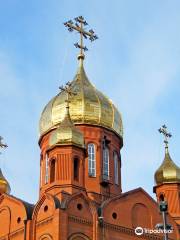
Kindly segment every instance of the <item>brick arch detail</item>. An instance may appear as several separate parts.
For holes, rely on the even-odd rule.
[[[92,215],[97,215],[96,208],[91,201],[84,193],[80,192],[81,193],[76,193],[69,198],[69,199],[62,203],[64,208],[68,208],[68,206],[72,200],[74,200],[78,198],[82,198],[88,205],[90,210],[91,215],[94,216]]]
[[[68,239],[69,240],[91,240],[89,237],[81,233],[75,233],[71,235],[70,235]]]
[[[46,194],[43,194],[39,201],[37,203],[34,209],[32,217],[32,235],[34,240],[36,237],[36,220],[38,216],[39,211],[41,207],[46,200],[49,200],[53,202],[54,210],[60,207],[60,204],[59,199],[58,199],[54,196],[50,195],[52,194],[44,193]],[[49,239],[51,240],[52,238],[49,238],[45,239],[41,238],[39,239],[45,240],[49,240]],[[43,237],[46,235],[41,236]],[[47,233],[46,236],[48,236]]]
[[[49,234],[44,234],[41,236],[40,237],[38,240],[53,240],[52,236]]]
[[[142,203],[135,203],[133,207],[132,206],[131,215],[132,227],[143,227],[148,228],[148,227],[150,228],[151,227],[151,223],[152,221],[150,212],[147,206]]]
[[[54,198],[56,198],[50,194],[45,193],[40,199],[37,203],[35,207],[33,212],[32,219],[36,219],[39,211],[42,205],[45,201],[47,199],[53,202],[54,208],[55,209],[57,208],[56,203]],[[59,204],[60,206],[60,203]]]
[[[7,225],[7,221],[5,227],[7,229],[3,229],[7,231],[5,231],[7,235],[8,234],[10,233],[11,223],[11,211],[9,207],[7,206],[3,206],[5,207],[0,208],[0,216],[3,212],[7,212],[9,216],[9,221]]]

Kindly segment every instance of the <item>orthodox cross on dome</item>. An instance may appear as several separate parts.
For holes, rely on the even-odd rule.
[[[4,137],[0,136],[0,148],[7,148],[8,147],[7,144],[6,144],[2,142],[3,138]],[[1,153],[1,152],[0,151],[0,153]]]
[[[168,133],[167,126],[165,124],[159,129],[158,130],[159,132],[164,135],[164,140],[166,151],[168,148],[168,139],[172,137],[172,135],[169,131]]]
[[[74,44],[75,47],[80,49],[80,53],[78,57],[79,60],[79,58],[84,59],[84,52],[88,50],[86,46],[83,43],[83,38],[87,39],[88,37],[91,42],[97,39],[99,39],[98,38],[94,31],[91,28],[88,32],[85,28],[88,24],[85,19],[81,16],[74,18],[75,23],[71,20],[68,21],[63,24],[68,28],[69,33],[70,32],[74,31],[73,30],[77,31],[80,35],[80,40],[79,44],[78,42]]]
[[[70,99],[69,101],[69,96],[73,96],[74,95],[75,97],[76,93],[72,91],[71,86],[72,85],[71,82],[68,81],[65,85],[66,86],[61,86],[58,88],[62,91],[60,92],[65,92],[66,94],[66,98],[65,102],[67,103],[67,107],[69,107],[69,105]]]

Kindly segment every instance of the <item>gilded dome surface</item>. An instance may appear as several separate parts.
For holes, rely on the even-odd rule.
[[[166,150],[165,157],[163,162],[156,172],[155,175],[155,180],[157,184],[170,183],[180,183],[180,169],[172,160],[169,154],[168,150]]]
[[[10,186],[8,182],[3,175],[1,169],[0,170],[0,194],[6,193],[9,194],[10,192]]]
[[[105,96],[92,85],[88,79],[84,70],[82,58],[81,60],[80,58],[79,67],[74,79],[71,83],[71,90],[77,94],[70,97],[70,116],[74,124],[87,124],[101,126],[112,130],[122,137],[123,133],[123,129],[121,116],[118,110],[113,104],[110,99]],[[63,92],[61,92],[52,99],[46,106],[43,111],[41,115],[40,122],[40,136],[44,135],[47,132],[52,129],[57,128],[58,124],[61,123],[64,117],[66,109],[65,100],[67,95]]]
[[[69,113],[69,106],[66,106],[66,112],[64,118],[60,124],[57,129],[53,130],[50,136],[49,141],[49,146],[51,147],[57,145],[65,145],[74,144],[81,147],[84,147],[84,137],[81,131],[75,127],[75,126],[71,120]]]

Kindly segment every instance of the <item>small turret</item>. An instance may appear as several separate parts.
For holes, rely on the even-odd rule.
[[[164,159],[162,163],[155,173],[155,182],[154,193],[156,193],[157,199],[157,201],[167,201],[168,205],[168,210],[169,214],[173,217],[177,224],[180,224],[180,218],[179,220],[180,210],[180,169],[173,161],[170,156],[168,146],[168,139],[172,136],[171,134],[167,132],[167,128],[164,124],[159,130],[159,132],[163,134],[165,138],[164,142],[165,144],[165,155]]]
[[[66,111],[64,117],[64,118],[61,123],[60,123],[58,128],[51,133],[49,141],[49,146],[52,147],[56,145],[71,145],[71,144],[84,148],[84,137],[81,131],[76,127],[75,126],[71,119],[69,111],[69,95],[75,95],[75,92],[71,91],[70,86],[71,88],[71,83],[68,82],[66,86],[64,87],[60,87],[60,88],[62,92],[66,92],[66,95],[67,99],[65,100],[66,106]]]
[[[155,173],[155,181],[157,185],[159,185],[167,183],[180,183],[180,168],[175,164],[171,158],[167,147],[166,146],[165,152],[165,156],[163,161],[161,165],[157,170]]]
[[[166,183],[180,183],[180,169],[172,160],[169,153],[168,146],[168,138],[172,137],[171,133],[169,133],[168,134],[166,125],[163,125],[162,128],[159,129],[159,132],[163,134],[165,138],[164,142],[165,144],[165,156],[163,161],[161,165],[157,170],[155,173],[155,181],[157,185],[160,185]]]

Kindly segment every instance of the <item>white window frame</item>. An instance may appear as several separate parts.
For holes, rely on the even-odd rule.
[[[113,155],[114,161],[114,181],[116,185],[119,185],[119,164],[118,155],[115,151]]]
[[[47,184],[49,180],[49,159],[47,154],[46,153],[45,160],[45,184]]]
[[[94,143],[89,143],[88,146],[88,172],[89,176],[94,177],[96,177],[96,148]]]
[[[108,147],[105,147],[103,150],[103,177],[106,178],[106,176],[109,181],[109,151]]]

